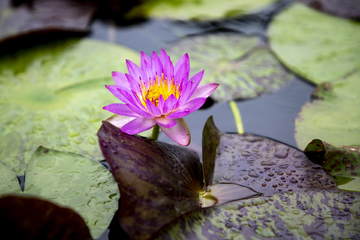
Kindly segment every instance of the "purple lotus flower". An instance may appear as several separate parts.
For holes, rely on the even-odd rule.
[[[200,108],[205,102],[207,97],[219,86],[215,83],[198,86],[203,76],[204,70],[196,74],[189,80],[190,64],[188,54],[182,56],[174,66],[166,52],[162,49],[159,56],[153,51],[151,58],[141,51],[141,68],[129,60],[126,62],[129,73],[113,72],[112,75],[116,85],[106,85],[108,90],[125,104],[113,103],[102,108],[116,114],[121,115],[121,120],[117,121],[121,131],[131,135],[136,134],[149,129],[158,124],[161,130],[170,138],[179,144],[187,146],[190,142],[190,133],[187,125],[183,118],[184,117]]]

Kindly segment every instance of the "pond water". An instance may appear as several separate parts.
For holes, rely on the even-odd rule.
[[[258,37],[261,45],[266,46],[269,42],[267,35],[268,26],[276,15],[294,1],[285,0],[274,4],[256,13],[236,18],[216,21],[195,22],[191,21],[174,21],[166,19],[151,19],[140,21],[136,23],[123,21],[119,25],[112,19],[94,19],[85,38],[95,39],[111,43],[124,45],[138,52],[142,51],[149,55],[154,51],[158,53],[161,48],[166,48],[189,36],[201,36],[211,33],[232,33]],[[242,100],[234,100],[236,106],[240,113],[244,132],[266,137],[294,148],[298,148],[295,138],[295,121],[302,107],[307,103],[312,101],[312,94],[316,88],[316,85],[295,74],[291,80],[278,90],[261,96]],[[191,133],[191,147],[201,155],[203,125],[212,115],[217,128],[224,133],[239,133],[233,110],[228,102],[217,102],[209,98],[201,109],[185,117]],[[110,239],[130,239],[119,225],[117,213],[116,213],[110,226],[99,239],[103,240]],[[173,141],[160,131],[159,140],[173,145]],[[24,189],[25,175],[18,176],[22,191]],[[110,169],[109,165],[104,159],[101,163]]]

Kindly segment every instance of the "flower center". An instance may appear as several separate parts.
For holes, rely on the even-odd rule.
[[[141,97],[139,96],[140,99],[143,105],[146,107],[146,100],[148,99],[156,106],[158,106],[160,95],[162,95],[163,99],[166,100],[172,94],[178,99],[180,94],[179,91],[179,86],[176,86],[176,85],[173,78],[170,82],[163,75],[160,77],[156,76],[155,80],[149,80],[149,84],[148,88],[141,80]]]

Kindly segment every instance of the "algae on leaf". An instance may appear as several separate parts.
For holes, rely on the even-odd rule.
[[[302,239],[306,238],[317,239],[337,239],[341,238],[352,239],[356,239],[360,238],[359,222],[360,210],[360,193],[318,190],[314,191],[302,191],[291,193],[281,193],[275,194],[269,197],[263,197],[248,199],[213,207],[199,209],[186,214],[175,220],[160,230],[154,237],[154,239],[247,239],[267,239],[271,238],[282,239]]]
[[[234,0],[224,0],[220,1],[216,0],[175,0],[171,1],[161,0],[145,0],[145,1],[132,9],[127,15],[128,18],[150,17],[161,18],[168,18],[178,20],[213,20],[225,18],[231,18],[251,13],[261,9],[273,3],[277,2],[277,0],[244,0],[240,1]]]
[[[81,39],[70,39],[18,51],[17,53],[0,57],[0,160],[18,175],[23,175],[25,166],[35,149],[41,145],[57,150],[78,153],[97,160],[103,159],[97,141],[96,132],[100,125],[102,120],[111,116],[101,108],[111,102],[119,101],[108,92],[104,85],[113,83],[111,72],[116,71],[126,72],[125,59],[138,59],[137,53],[127,48],[97,41]]]
[[[218,101],[226,101],[234,99],[246,99],[260,96],[264,94],[271,93],[281,88],[293,79],[293,75],[284,68],[265,46],[261,46],[257,37],[251,37],[238,34],[225,33],[223,34],[210,34],[199,36],[185,38],[167,48],[167,52],[171,56],[173,61],[179,58],[186,52],[190,55],[191,69],[190,76],[205,69],[204,76],[201,84],[212,83],[219,83],[220,85],[211,97]]]
[[[323,166],[324,170],[332,176],[337,183],[338,189],[348,191],[355,191],[360,192],[360,147],[338,146],[333,145],[315,138],[314,140],[309,143],[304,151],[304,153],[308,156],[310,160]]]
[[[210,117],[204,127],[203,138],[203,159],[204,177],[206,186],[209,186],[221,183],[233,183],[248,187],[260,193],[267,194],[281,192],[322,189],[336,190],[336,185],[332,178],[317,164],[312,163],[301,151],[280,143],[273,140],[251,134],[225,134],[218,130]]]
[[[316,94],[318,99],[316,99],[311,102],[307,103],[302,107],[301,111],[295,121],[295,127],[296,131],[295,136],[296,141],[300,149],[304,149],[312,139],[321,139],[324,141],[337,145],[353,146],[360,145],[360,93],[359,89],[360,79],[360,71],[359,71],[343,79],[328,84],[325,88],[321,86]]]
[[[48,199],[60,205],[70,207],[75,210],[82,217],[89,228],[91,234],[94,238],[98,238],[108,227],[118,207],[118,201],[120,197],[116,182],[112,175],[103,165],[96,161],[77,154],[56,151],[42,147],[39,147],[34,153],[26,169],[26,178],[24,194],[27,194]]]
[[[289,8],[285,10],[274,18],[269,28],[269,35],[270,45],[272,49],[281,61],[289,68],[298,74],[315,83],[333,82],[345,77],[360,68],[360,43],[359,39],[360,33],[360,23],[332,16],[319,12],[299,3],[295,3]]]
[[[13,171],[10,170],[4,163],[0,162],[0,195],[8,193],[21,193],[21,191],[19,183],[17,178]]]

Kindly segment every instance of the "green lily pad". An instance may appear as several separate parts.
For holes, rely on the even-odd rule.
[[[342,80],[330,83],[325,86],[320,86],[317,93],[318,99],[304,105],[295,121],[295,126],[296,130],[295,137],[297,143],[300,149],[304,149],[311,140],[319,138],[326,142],[330,142],[335,145],[353,146],[360,145],[360,103],[360,92],[358,89],[360,82],[360,71],[359,71]]]
[[[99,130],[98,135],[101,149],[111,168],[113,174],[119,185],[121,196],[121,200],[119,210],[119,220],[122,227],[132,239],[147,239],[156,231],[161,227],[175,218],[189,211],[202,207],[199,198],[199,193],[202,189],[202,170],[198,157],[194,152],[186,151],[179,147],[134,135],[134,136],[123,133],[116,127],[108,122],[104,121],[102,126]]]
[[[359,0],[306,0],[296,0],[303,3],[317,10],[336,15],[347,18],[358,19],[360,18],[360,4]]]
[[[224,18],[230,18],[247,14],[265,7],[277,1],[275,0],[242,0],[244,1],[228,0],[221,1],[213,0],[176,0],[172,1],[160,0],[147,0],[131,10],[127,15],[129,18],[140,17],[168,18],[178,20],[212,20]]]
[[[360,68],[360,43],[359,39],[360,33],[360,23],[335,17],[316,11],[301,4],[295,3],[288,9],[276,16],[270,26],[269,31],[269,36],[271,48],[282,62],[289,68],[300,75],[315,83],[333,82],[347,76]]]
[[[211,97],[218,101],[226,101],[234,99],[246,99],[260,96],[264,94],[271,93],[279,89],[293,79],[293,75],[286,70],[281,65],[265,46],[259,46],[259,38],[243,36],[238,34],[211,34],[186,38],[167,48],[167,53],[171,56],[173,60],[181,57],[186,51],[189,55],[191,64],[190,74],[191,76],[205,69],[205,72],[201,84],[212,83],[219,83],[220,85]]]
[[[0,185],[0,195],[5,194],[10,192],[10,193],[14,192],[16,193],[20,193],[21,191],[20,187],[19,182],[16,176],[6,165],[1,162],[0,163],[0,180],[1,178]]]
[[[111,114],[101,108],[111,102],[120,102],[103,85],[108,84],[114,84],[110,72],[115,71],[126,72],[125,58],[139,61],[139,56],[131,50],[123,47],[92,40],[71,39],[19,51],[15,54],[0,57],[0,159],[18,175],[23,175],[26,164],[37,147],[41,145],[57,150],[78,153],[96,160],[103,159],[97,141],[96,132],[101,124],[101,120],[108,118]]]
[[[103,165],[98,162],[74,153],[69,153],[52,150],[43,147],[39,147],[34,153],[26,169],[26,180],[24,193],[49,199],[60,205],[71,207],[82,216],[89,228],[93,238],[98,238],[108,227],[118,207],[118,201],[120,197],[116,182],[109,171]]]
[[[352,191],[356,191],[360,192],[360,147],[338,146],[333,145],[325,142],[318,139],[315,139],[309,143],[304,152],[309,158],[311,160],[322,165],[325,171],[329,173],[333,177],[336,182],[339,189],[342,190]]]
[[[203,155],[204,177],[206,186],[222,183],[233,183],[248,187],[259,193],[270,194],[280,192],[321,189],[335,190],[336,186],[334,180],[317,164],[312,163],[301,151],[270,139],[250,134],[226,134],[216,129],[211,116],[205,124],[203,135]]]
[[[46,200],[33,197],[17,195],[9,195],[0,198],[0,219],[2,226],[2,239],[70,239],[87,240],[92,239],[88,228],[83,219],[75,212],[72,209],[59,206]]]
[[[249,199],[203,209],[199,209],[184,215],[170,223],[155,235],[153,239],[266,239],[270,238],[279,239],[337,239],[341,238],[356,239],[360,237],[359,225],[360,207],[360,193],[347,192],[317,191],[303,191],[291,193],[281,193],[275,194],[269,197],[262,197]]]

